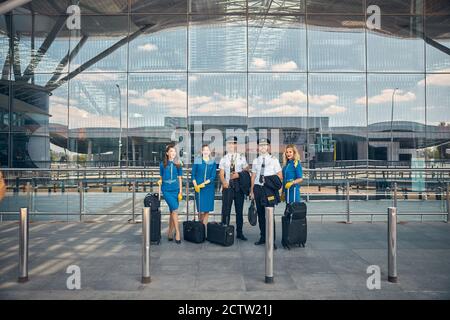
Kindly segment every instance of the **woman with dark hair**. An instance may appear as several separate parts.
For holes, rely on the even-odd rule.
[[[199,214],[199,220],[206,225],[208,221],[209,213],[214,210],[214,183],[216,176],[216,171],[217,167],[214,159],[210,159],[211,152],[209,146],[206,144],[202,146],[202,152],[201,157],[196,157],[192,169],[192,176],[194,188],[195,190],[197,210]]]
[[[168,240],[173,241],[173,233],[175,230],[175,240],[177,244],[181,244],[181,236],[179,227],[177,210],[179,206],[179,203],[182,199],[182,165],[181,161],[176,160],[177,151],[174,145],[172,143],[166,147],[164,161],[160,163],[160,179],[157,184],[161,185],[161,190],[165,200],[169,208],[170,213],[168,233]]]

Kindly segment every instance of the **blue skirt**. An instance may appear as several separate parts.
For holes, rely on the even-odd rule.
[[[196,203],[197,211],[200,212],[210,212],[214,211],[214,195],[215,191],[214,189],[214,185],[210,184],[201,189],[200,192],[195,194],[196,198]]]
[[[168,206],[171,213],[179,208],[179,204],[178,198],[179,190],[175,190],[173,191],[162,191],[164,198]]]

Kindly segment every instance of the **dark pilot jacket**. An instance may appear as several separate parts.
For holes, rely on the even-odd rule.
[[[263,192],[264,190],[264,198],[262,202],[262,205],[266,207],[272,207],[277,204],[281,202],[279,191],[282,186],[282,182],[278,175],[273,175],[269,176],[265,176],[264,179]]]

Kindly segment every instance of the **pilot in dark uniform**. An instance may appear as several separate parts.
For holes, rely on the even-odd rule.
[[[221,160],[219,164],[220,173],[219,174],[222,185],[222,223],[229,224],[232,204],[234,200],[236,216],[236,238],[243,240],[247,240],[243,233],[243,207],[245,194],[240,185],[239,171],[248,170],[248,164],[244,155],[237,152],[237,137],[229,137],[226,142],[226,149],[227,153]]]

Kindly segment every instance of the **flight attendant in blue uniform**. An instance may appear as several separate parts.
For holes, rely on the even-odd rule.
[[[182,165],[181,161],[175,160],[177,152],[173,144],[166,146],[165,157],[164,161],[160,163],[160,179],[158,183],[161,187],[162,193],[170,211],[168,234],[168,240],[173,241],[173,232],[175,229],[175,239],[177,244],[181,244],[181,237],[178,220],[178,215],[177,211],[179,206],[179,203],[182,199]]]
[[[216,176],[216,171],[217,167],[214,159],[210,159],[211,152],[209,146],[206,144],[202,146],[202,156],[195,159],[192,169],[192,175],[193,183],[196,194],[196,206],[199,213],[199,220],[206,225],[208,222],[209,212],[214,211],[214,196],[215,192],[214,183]]]
[[[284,154],[282,174],[283,174],[283,195],[287,203],[297,202],[301,202],[300,195],[300,185],[303,181],[303,173],[299,153],[295,145],[290,144],[286,146]]]

